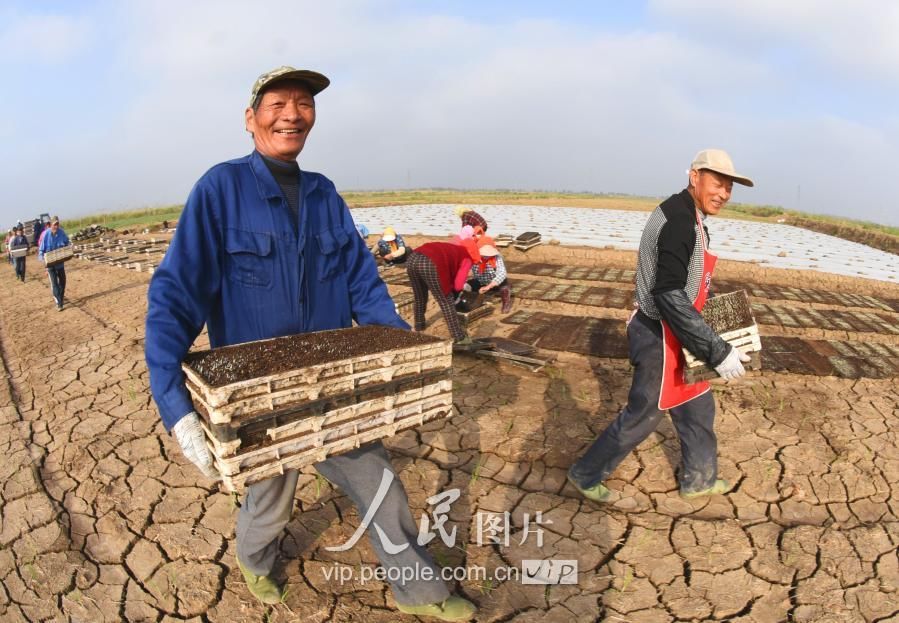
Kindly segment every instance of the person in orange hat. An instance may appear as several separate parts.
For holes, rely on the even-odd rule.
[[[506,314],[511,310],[511,289],[507,276],[507,271],[502,257],[495,245],[493,239],[488,236],[482,236],[479,241],[479,252],[482,259],[473,265],[471,273],[472,277],[469,283],[473,288],[478,288],[480,293],[486,293],[498,288],[502,301],[501,313]]]

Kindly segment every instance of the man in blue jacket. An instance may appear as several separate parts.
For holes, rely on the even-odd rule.
[[[59,225],[59,216],[54,216],[51,221],[49,229],[43,234],[39,244],[39,259],[44,260],[44,255],[48,252],[69,245],[70,242],[65,232]],[[47,266],[47,270],[51,284],[52,293],[58,310],[62,312],[66,285],[66,276],[64,263],[61,262],[55,265]]]
[[[315,122],[315,96],[329,85],[329,80],[317,72],[281,67],[261,75],[253,86],[250,103],[245,113],[246,128],[253,138],[256,150],[248,156],[216,165],[200,178],[188,198],[172,243],[150,284],[146,331],[146,354],[152,392],[166,428],[174,433],[186,457],[209,478],[217,477],[198,418],[184,384],[180,364],[205,322],[212,347],[313,331],[372,324],[409,328],[397,314],[371,255],[357,232],[347,207],[330,180],[320,174],[301,171],[296,161]],[[369,526],[377,525],[389,542],[370,529],[371,542],[386,570],[424,569],[432,578],[391,582],[398,608],[404,612],[450,620],[467,620],[474,612],[473,603],[450,595],[429,553],[417,543],[418,532],[401,482],[395,475]],[[279,537],[291,517],[298,472],[289,469],[281,476],[250,485],[240,509],[236,530],[236,559],[250,590],[262,603],[279,603],[284,591],[270,576],[278,551]],[[347,493],[364,517],[371,506],[385,470],[396,474],[382,444],[376,442],[316,464],[316,470]],[[408,542],[409,546],[399,553],[389,546]]]

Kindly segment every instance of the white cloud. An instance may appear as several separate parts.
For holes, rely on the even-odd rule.
[[[795,95],[790,78],[766,60],[729,41],[649,28],[615,34],[553,20],[514,20],[489,24],[446,14],[397,14],[390,3],[339,2],[320,3],[279,0],[250,6],[242,2],[122,3],[108,17],[103,28],[117,31],[120,46],[107,51],[117,66],[104,70],[129,78],[128,85],[96,96],[114,99],[113,113],[72,120],[77,134],[20,137],[8,173],[25,184],[0,184],[3,203],[66,206],[57,211],[86,212],[183,201],[197,177],[214,163],[250,152],[251,142],[243,130],[243,112],[253,80],[264,70],[285,63],[322,70],[332,78],[332,86],[318,97],[319,121],[300,160],[302,167],[324,172],[342,188],[384,188],[414,186],[541,188],[665,195],[681,189],[689,160],[698,149],[714,145],[730,150],[739,168],[758,179],[758,188],[738,191],[735,201],[796,205],[796,186],[801,185],[802,209],[896,222],[882,185],[853,183],[867,171],[889,180],[888,165],[899,157],[899,121],[886,130],[873,123],[818,112],[798,118],[782,114],[781,107]],[[65,164],[53,185],[37,183],[49,154]],[[695,0],[677,5],[704,11],[717,7]],[[671,6],[660,0],[653,9],[661,14]]]
[[[717,0],[650,0],[651,11],[677,22],[693,25],[697,35],[711,42],[717,41],[723,44],[737,40],[762,46],[773,43],[797,48],[849,74],[872,78],[885,77],[895,81],[899,79],[899,3],[888,0],[859,0],[852,2],[841,0],[754,0],[743,2],[721,2]]]
[[[89,19],[52,14],[43,15],[33,14],[23,14],[12,11],[5,11],[0,16],[0,55],[6,61],[33,62],[35,58],[45,62],[57,62],[65,60],[83,48],[89,39],[92,27]]]

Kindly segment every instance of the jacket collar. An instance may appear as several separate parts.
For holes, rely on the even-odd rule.
[[[279,199],[284,196],[278,184],[269,170],[262,156],[258,151],[254,150],[248,157],[249,164],[257,183],[257,187],[261,196],[266,199]],[[306,197],[318,187],[318,176],[306,172],[301,169],[301,191]]]

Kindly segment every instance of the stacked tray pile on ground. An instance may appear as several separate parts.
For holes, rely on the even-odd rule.
[[[485,295],[476,290],[471,291],[463,291],[460,296],[455,306],[456,312],[462,327],[467,329],[473,321],[484,317],[491,314],[494,306],[490,303],[485,301]]]
[[[745,289],[730,293],[716,296],[708,300],[702,311],[703,318],[716,333],[735,348],[749,355],[752,360],[744,366],[748,369],[761,369],[761,344],[757,325],[752,314],[750,302]],[[718,374],[704,362],[695,358],[687,349],[683,349],[686,361],[685,380],[690,383],[717,378]]]
[[[483,318],[492,314],[495,306],[489,302],[485,302],[469,311],[457,311],[457,315],[463,328],[468,329],[474,321]]]
[[[298,468],[435,419],[448,417],[452,410],[452,341],[393,328],[368,326],[311,333],[253,342],[189,354],[182,366],[187,378],[187,385],[202,420],[226,490],[241,490],[245,485],[278,475],[288,468]]]
[[[498,247],[506,247],[513,243],[514,238],[511,235],[507,234],[500,234],[494,238],[495,246]]]
[[[526,251],[541,244],[541,234],[538,232],[525,232],[517,237],[514,244],[515,248],[522,251]]]
[[[67,245],[44,253],[44,260],[47,266],[58,264],[72,259],[74,253],[74,249],[72,245]]]

